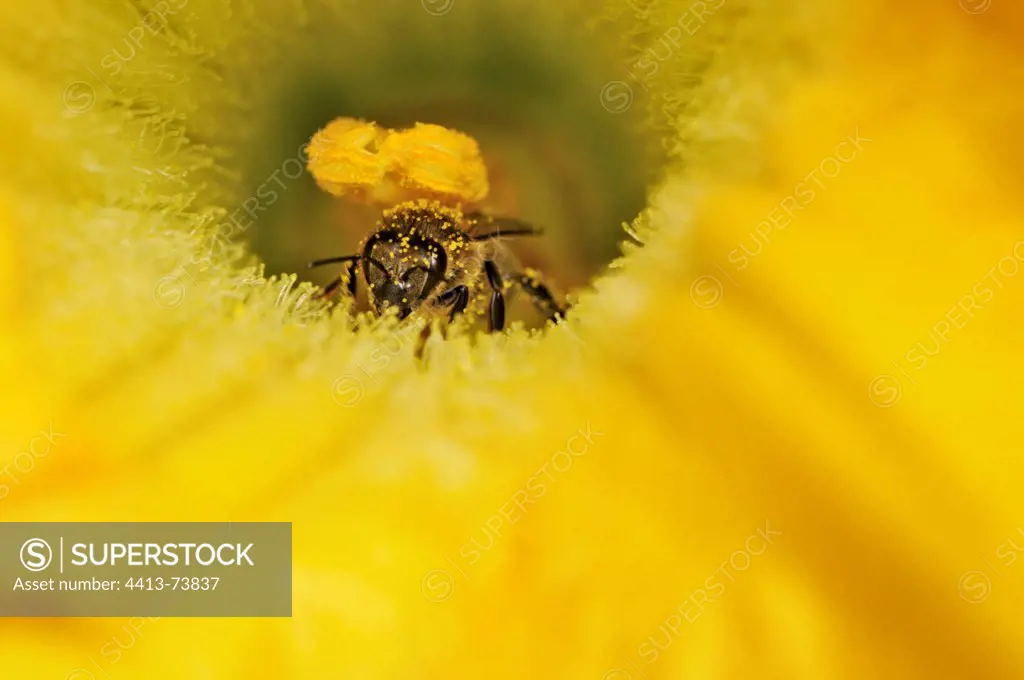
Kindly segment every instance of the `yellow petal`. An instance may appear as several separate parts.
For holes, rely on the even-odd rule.
[[[673,156],[636,233],[644,240],[585,292],[568,322],[540,336],[455,337],[428,346],[429,366],[413,361],[416,332],[389,322],[354,325],[343,312],[328,316],[291,277],[265,280],[233,251],[203,252],[215,224],[248,201],[231,160],[258,138],[246,87],[291,79],[270,69],[314,37],[310,64],[342,36],[359,50],[394,38],[395,25],[433,41],[422,56],[450,60],[452,36],[562,35],[542,55],[555,72],[569,64],[567,35],[592,7],[581,5],[470,3],[380,6],[385,20],[338,5],[178,3],[166,31],[148,31],[107,92],[96,82],[90,111],[53,110],[56,97],[91,76],[67,58],[69,38],[94,68],[137,27],[136,7],[65,6],[44,1],[5,11],[3,49],[0,153],[19,162],[0,176],[14,209],[14,237],[0,225],[0,251],[20,272],[0,299],[18,307],[2,338],[0,519],[9,520],[283,520],[295,522],[294,616],[286,621],[162,619],[135,631],[127,620],[5,620],[0,631],[5,673],[13,678],[350,677],[809,678],[1022,677],[1019,647],[1021,472],[1016,421],[1022,406],[1019,154],[1022,9],[1006,2],[821,4],[620,2],[603,14],[649,65],[606,75],[578,115],[625,116],[644,108]],[[52,450],[31,447],[50,426],[61,434]],[[445,167],[438,186],[474,184]],[[83,90],[77,85],[63,103],[79,107]]]

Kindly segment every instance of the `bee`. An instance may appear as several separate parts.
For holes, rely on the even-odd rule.
[[[394,310],[400,320],[416,313],[446,313],[449,324],[469,309],[471,302],[485,296],[489,332],[499,332],[505,329],[505,291],[509,285],[517,285],[529,295],[539,310],[550,320],[556,321],[565,317],[567,306],[559,302],[533,270],[501,272],[491,252],[483,244],[508,237],[540,235],[540,230],[516,219],[491,217],[479,212],[464,214],[458,205],[448,205],[436,200],[419,199],[404,202],[384,212],[376,227],[362,242],[358,254],[327,258],[310,262],[309,267],[337,264],[345,264],[345,272],[325,288],[320,296],[329,297],[345,284],[353,297],[357,291],[357,268],[367,286],[371,305],[379,316]]]
[[[367,287],[371,305],[378,316],[393,311],[400,320],[415,314],[446,315],[450,324],[460,315],[471,316],[485,306],[489,331],[498,333],[505,328],[506,289],[516,284],[530,296],[536,305],[551,321],[563,318],[567,310],[532,270],[501,272],[493,251],[486,245],[507,237],[538,235],[541,231],[516,219],[491,217],[479,211],[464,213],[461,206],[479,204],[489,192],[487,169],[476,141],[468,135],[439,125],[419,123],[405,130],[391,130],[366,120],[345,117],[333,120],[315,134],[310,142],[309,170],[320,187],[333,195],[350,197],[365,203],[392,206],[384,211],[375,228],[361,243],[358,254],[327,258],[309,263],[310,267],[344,263],[345,271],[322,291],[321,298],[333,295],[345,282],[353,298],[356,293],[358,270]]]

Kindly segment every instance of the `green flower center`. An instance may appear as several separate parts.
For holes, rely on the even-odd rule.
[[[484,205],[492,213],[520,218],[545,229],[545,236],[508,243],[517,262],[542,271],[564,293],[584,285],[618,255],[623,223],[632,221],[647,203],[647,190],[662,159],[654,135],[643,130],[644,113],[616,83],[625,77],[625,58],[606,35],[582,27],[582,19],[571,12],[425,0],[423,6],[363,9],[364,15],[312,17],[293,48],[282,53],[265,72],[244,74],[247,82],[259,84],[246,94],[253,115],[244,134],[239,130],[232,152],[242,168],[234,221],[243,226],[252,251],[265,264],[267,275],[298,272],[301,278],[325,285],[342,270],[304,270],[309,260],[356,252],[360,239],[374,228],[380,210],[321,192],[304,168],[303,146],[320,126],[339,116],[361,117],[396,129],[427,121],[469,133],[479,141],[489,170],[491,192]]]

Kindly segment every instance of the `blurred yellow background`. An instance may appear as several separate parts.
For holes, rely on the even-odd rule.
[[[1002,0],[776,3],[761,0],[566,2],[458,0],[384,3],[197,0],[73,3],[40,0],[0,16],[0,301],[0,521],[293,521],[294,615],[289,619],[4,619],[0,626],[2,678],[604,678],[1022,678],[1020,608],[1024,595],[1020,444],[1022,347],[1021,62],[1024,7]],[[426,117],[476,135],[494,174],[496,206],[551,226],[553,237],[526,251],[580,298],[566,323],[541,334],[455,337],[428,345],[428,364],[415,363],[408,330],[378,323],[355,330],[347,312],[314,305],[291,275],[305,259],[349,252],[371,219],[298,178],[252,228],[223,239],[223,225],[326,119],[355,114],[395,127]],[[31,448],[42,432],[60,432],[44,455]],[[616,260],[625,220],[636,235]]]

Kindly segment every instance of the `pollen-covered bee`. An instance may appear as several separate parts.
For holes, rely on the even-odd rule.
[[[357,269],[366,283],[372,307],[379,315],[393,309],[401,320],[415,313],[446,312],[449,321],[485,305],[490,331],[502,331],[505,325],[505,292],[513,284],[528,293],[540,311],[553,321],[565,315],[567,307],[559,302],[533,271],[500,270],[493,250],[486,245],[504,237],[540,234],[539,230],[515,219],[490,217],[479,211],[463,212],[462,206],[479,204],[489,192],[487,171],[475,139],[439,125],[420,124],[405,130],[390,130],[364,120],[339,117],[317,132],[310,143],[309,169],[319,186],[330,193],[372,204],[395,206],[385,210],[374,231],[362,242],[358,254],[313,261],[309,267],[345,262],[345,273],[326,288],[321,296],[330,296],[346,282],[351,295],[356,295]]]
[[[356,295],[357,267],[367,285],[371,304],[379,315],[393,308],[401,320],[418,311],[446,311],[449,321],[464,313],[471,302],[482,294],[487,296],[488,325],[491,332],[502,331],[505,325],[505,292],[508,285],[519,285],[548,318],[554,320],[563,316],[566,310],[532,271],[500,272],[492,252],[482,246],[486,242],[505,237],[540,234],[539,230],[512,219],[488,217],[480,213],[463,214],[460,208],[425,199],[405,202],[385,211],[375,230],[363,241],[359,254],[312,261],[310,267],[338,263],[347,263],[346,272],[324,290],[323,296],[331,295],[346,281],[350,294]]]

